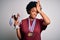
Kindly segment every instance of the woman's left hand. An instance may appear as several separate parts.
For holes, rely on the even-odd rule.
[[[38,0],[36,6],[38,13],[40,12],[42,8],[40,4],[40,1]]]

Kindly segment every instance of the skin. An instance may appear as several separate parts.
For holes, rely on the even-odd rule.
[[[30,11],[30,19],[34,19],[35,17],[36,19],[37,13],[38,15],[36,7],[33,7]],[[32,21],[34,20],[30,20]]]
[[[45,24],[45,26],[50,24],[50,20],[46,14],[41,10],[40,11],[41,8],[40,1],[38,0],[37,1],[36,7],[34,7],[29,11],[30,13],[30,20],[33,21],[34,19],[35,17],[36,19],[37,14],[39,13],[42,17],[44,21],[43,24],[44,26]],[[18,39],[20,40],[21,38],[20,28],[19,27],[16,31]],[[18,21],[15,21],[15,25],[19,25]],[[37,12],[38,10],[38,13]]]

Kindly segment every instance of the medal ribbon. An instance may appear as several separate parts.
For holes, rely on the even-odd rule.
[[[29,31],[32,32],[33,32],[35,27],[36,21],[36,19],[33,20],[32,27],[30,24],[30,19],[28,20],[29,22]]]

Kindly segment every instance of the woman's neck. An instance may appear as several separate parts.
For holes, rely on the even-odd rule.
[[[34,17],[33,19],[30,15],[30,21],[33,21],[34,19]]]

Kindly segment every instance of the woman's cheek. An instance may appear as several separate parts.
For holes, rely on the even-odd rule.
[[[36,16],[37,15],[33,15],[34,19]]]

